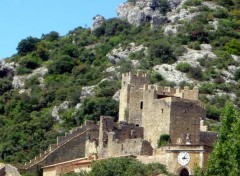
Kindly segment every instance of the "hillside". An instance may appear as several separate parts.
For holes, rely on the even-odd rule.
[[[82,124],[85,119],[98,120],[101,115],[118,116],[118,98],[120,85],[121,73],[140,69],[149,73],[152,83],[167,86],[191,86],[198,85],[201,93],[200,98],[206,107],[208,121],[212,130],[217,130],[217,123],[222,108],[226,101],[231,100],[239,109],[240,105],[239,93],[240,65],[240,4],[238,0],[219,0],[213,1],[191,0],[162,0],[149,2],[145,0],[129,0],[116,10],[120,18],[105,19],[99,15],[95,17],[92,29],[79,27],[70,31],[66,36],[61,36],[54,31],[44,35],[39,39],[34,37],[29,37],[20,41],[17,47],[18,52],[11,57],[0,62],[0,113],[0,159],[5,162],[18,163],[24,163],[46,149],[50,143],[54,143],[57,136],[62,135],[67,131]]]

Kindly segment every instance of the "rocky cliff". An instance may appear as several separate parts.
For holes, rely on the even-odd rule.
[[[161,1],[155,0],[139,0],[131,1],[129,0],[118,7],[116,11],[119,18],[127,20],[130,23],[136,25],[140,25],[146,22],[150,22],[151,24],[152,29],[160,25],[161,24],[167,23],[169,20],[166,14],[176,9],[183,0],[165,0]]]

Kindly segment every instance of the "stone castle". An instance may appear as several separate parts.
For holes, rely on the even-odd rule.
[[[190,90],[187,86],[183,89],[178,88],[164,87],[149,85],[149,79],[148,75],[140,72],[136,74],[130,72],[122,75],[122,87],[120,92],[119,113],[119,118],[118,122],[114,122],[114,118],[110,117],[101,117],[99,122],[95,124],[91,121],[86,121],[84,126],[79,127],[62,137],[58,137],[57,144],[51,145],[48,150],[38,156],[24,166],[18,168],[26,170],[35,170],[38,168],[43,168],[43,175],[48,176],[58,175],[69,172],[77,172],[81,169],[88,170],[93,160],[111,157],[130,156],[134,157],[145,163],[155,162],[159,162],[166,165],[171,173],[180,176],[185,176],[192,175],[193,171],[193,166],[196,164],[201,167],[205,167],[212,144],[217,137],[216,133],[207,131],[207,127],[204,126],[205,110],[198,98],[198,88],[196,87]],[[166,146],[159,147],[159,137],[167,134],[169,138]],[[189,159],[181,158],[182,152],[189,157]]]

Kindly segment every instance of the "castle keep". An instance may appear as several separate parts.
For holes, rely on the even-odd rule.
[[[125,121],[128,123],[133,123],[144,128],[144,139],[148,140],[152,144],[153,148],[157,148],[157,143],[160,135],[165,134],[169,134],[171,139],[170,144],[183,144],[190,143],[200,144],[200,122],[205,119],[205,111],[198,98],[198,88],[194,87],[191,91],[187,86],[182,90],[179,88],[163,87],[152,85],[148,85],[149,79],[146,74],[140,73],[135,74],[131,73],[122,74],[122,87],[120,95],[119,121]]]
[[[132,156],[145,163],[155,162],[159,162],[166,165],[171,172],[178,176],[185,176],[192,175],[193,171],[193,166],[196,164],[201,167],[205,167],[207,162],[208,156],[211,150],[212,143],[216,138],[216,133],[209,132],[204,124],[205,114],[205,110],[198,98],[198,88],[189,89],[187,86],[184,89],[149,85],[149,79],[148,75],[140,72],[136,74],[130,72],[122,75],[122,85],[120,93],[119,112],[119,118],[118,122],[114,122],[114,118],[110,117],[101,117],[97,125],[88,120],[85,125],[74,130],[63,137],[59,137],[56,144],[50,146],[49,150],[41,154],[28,164],[27,162],[22,169],[33,170],[37,168],[42,167],[44,171],[44,176],[49,176],[58,175],[68,172],[77,172],[81,169],[89,170],[92,160],[123,156]],[[159,147],[159,138],[164,135],[170,136],[166,146]]]

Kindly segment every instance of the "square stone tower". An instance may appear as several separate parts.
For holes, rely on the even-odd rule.
[[[141,126],[142,121],[141,116],[142,118],[142,110],[141,105],[143,94],[142,89],[144,84],[148,84],[149,82],[149,78],[147,74],[141,72],[137,72],[137,74],[135,74],[131,72],[123,74],[122,75],[122,85],[120,93],[119,114],[119,121],[125,121],[128,123],[132,123],[137,124]]]
[[[171,144],[200,144],[200,121],[205,119],[205,111],[203,107],[198,99],[198,88],[194,87],[192,91],[185,87],[184,91],[177,88],[161,87],[149,85],[145,85],[143,91],[142,125],[144,128],[144,139],[148,140],[152,145],[155,149],[157,147],[158,141],[161,135],[165,134],[169,134]]]
[[[122,87],[120,94],[119,121],[125,121],[128,123],[133,123],[144,128],[144,139],[150,142],[153,148],[157,148],[158,142],[161,135],[166,134],[170,135],[170,144],[200,144],[200,135],[201,127],[200,122],[205,119],[205,110],[198,98],[198,88],[194,87],[191,91],[187,86],[183,89],[178,88],[164,87],[152,85],[148,85],[149,81],[149,76],[140,72],[136,74],[130,73],[122,74]]]

